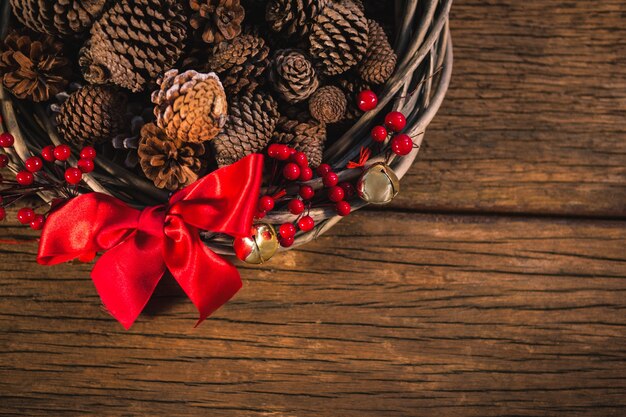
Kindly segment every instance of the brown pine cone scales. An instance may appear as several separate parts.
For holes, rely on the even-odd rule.
[[[127,97],[117,89],[111,86],[86,85],[70,95],[68,99],[63,103],[56,119],[59,133],[65,141],[73,143],[78,146],[91,145],[111,140],[123,131],[125,124],[125,114]]]
[[[310,24],[332,0],[273,0],[268,3],[266,11],[266,19],[271,29],[277,32],[282,32],[287,35],[292,35],[296,34],[301,36],[308,34]]]
[[[199,143],[213,139],[220,131],[226,120],[228,105],[224,89],[218,77],[214,73],[204,74],[191,70],[180,74],[174,69],[165,73],[160,83],[160,89],[152,93],[152,101],[155,105],[154,113],[157,119],[157,125],[164,130],[165,134],[177,143],[184,142]]]
[[[213,71],[218,74],[227,93],[235,95],[243,91],[254,91],[263,81],[262,75],[265,71],[268,65],[268,61],[269,49],[262,38],[254,35],[246,34],[238,37],[230,41],[225,41],[220,43],[215,46],[211,54],[205,67],[207,71]]]
[[[171,68],[181,55],[187,34],[186,21],[180,4],[175,0],[122,0],[112,5],[92,27],[90,40],[83,50],[80,62],[85,79],[91,83],[97,84],[112,83],[136,92],[144,90],[148,83],[155,80],[165,71]]]
[[[42,33],[53,35],[67,35],[78,34],[88,30],[103,11],[108,0],[10,0],[13,11],[19,21],[32,30]]]
[[[209,44],[233,39],[241,33],[241,25],[245,16],[245,10],[241,5],[239,0],[189,0],[189,4],[194,13],[190,18],[190,26],[197,30],[202,30],[202,37],[203,41]]]
[[[311,55],[317,58],[324,73],[331,76],[341,74],[358,64],[366,53],[368,41],[369,26],[362,10],[349,0],[341,0],[337,2],[332,2],[318,15],[313,24],[309,38]]]
[[[355,120],[361,117],[364,113],[357,107],[357,97],[358,93],[364,90],[369,90],[372,88],[360,79],[355,76],[346,78],[339,81],[339,86],[345,93],[347,100],[347,107],[345,115],[346,120],[351,121]]]
[[[278,51],[274,57],[269,75],[269,78],[275,91],[285,100],[290,103],[297,103],[307,99],[312,94],[317,90],[319,83],[316,72],[312,64],[303,53],[297,50],[288,49]]]
[[[390,78],[394,71],[396,66],[397,57],[390,44],[387,36],[384,30],[375,20],[368,19],[369,31],[369,43],[365,57],[359,66],[358,71],[361,77],[365,82],[373,84],[383,84]]]
[[[341,121],[344,117],[347,106],[347,101],[346,96],[340,88],[333,86],[326,86],[319,89],[309,100],[309,110],[312,117],[322,123],[335,123]]]
[[[34,38],[13,30],[5,39],[0,58],[0,73],[3,85],[19,99],[29,99],[35,102],[42,102],[64,90],[67,85],[71,72],[69,60],[63,56],[63,44],[47,34]]]
[[[294,148],[298,151],[304,152],[307,156],[311,167],[315,168],[321,164],[324,150],[324,144],[326,140],[326,129],[325,125],[316,121],[305,114],[302,114],[295,119],[291,119],[284,117],[280,118],[275,131],[271,142],[284,144]]]
[[[262,151],[270,140],[274,131],[279,118],[277,102],[269,95],[265,93],[255,93],[233,98],[231,102],[228,120],[223,130],[212,142],[219,167],[229,165],[250,154]]]
[[[202,143],[185,143],[177,145],[160,129],[154,123],[148,123],[142,129],[138,152],[141,167],[147,178],[153,181],[156,187],[173,191],[180,189],[196,181],[204,167],[204,158],[205,148]]]

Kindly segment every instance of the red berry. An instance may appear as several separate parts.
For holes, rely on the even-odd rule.
[[[371,135],[372,139],[376,142],[380,143],[383,142],[387,139],[388,133],[387,129],[383,126],[375,126],[372,130]]]
[[[344,191],[346,197],[350,198],[350,197],[354,196],[356,191],[354,185],[349,182],[345,181],[338,184]]]
[[[4,154],[0,154],[0,168],[3,168],[7,166],[9,162],[9,158],[8,155]]]
[[[291,155],[290,160],[299,165],[301,168],[308,167],[308,159],[306,155],[302,152],[296,152],[295,154]]]
[[[31,172],[27,171],[21,171],[16,174],[16,179],[18,183],[19,184],[23,186],[27,186],[31,185],[34,181],[34,176]]]
[[[305,167],[301,167],[301,173],[299,179],[301,181],[305,182],[311,180],[313,177],[313,171],[310,167],[306,166]]]
[[[260,219],[264,218],[267,214],[267,212],[263,211],[257,211],[255,215],[255,218]]]
[[[7,132],[0,134],[0,147],[7,148],[11,147],[13,146],[15,141],[14,136]]]
[[[97,154],[95,149],[94,148],[90,146],[86,146],[85,148],[84,146],[80,152],[80,158],[87,159],[93,159],[95,158]]]
[[[6,217],[6,211],[4,207],[0,207],[0,221],[3,221]]]
[[[339,216],[347,216],[351,211],[351,207],[349,203],[345,201],[338,201],[336,205],[336,211]]]
[[[25,165],[26,169],[30,172],[33,173],[37,172],[41,170],[43,166],[43,162],[42,161],[39,157],[33,156],[27,159],[26,158]]]
[[[66,161],[71,155],[71,150],[69,146],[64,144],[63,145],[59,145],[55,147],[53,153],[55,158],[60,161]]]
[[[279,160],[283,161],[288,160],[291,154],[291,150],[288,146],[279,144],[273,144],[269,146],[267,153],[269,157]]]
[[[275,200],[270,196],[265,195],[267,196],[263,196],[259,199],[258,208],[259,211],[267,212],[273,210],[275,205]]]
[[[295,236],[296,232],[297,231],[295,226],[291,223],[283,223],[279,228],[279,233],[282,238],[289,238]]]
[[[342,201],[344,199],[345,195],[344,189],[338,186],[334,186],[328,189],[328,197],[331,201],[336,202]]]
[[[337,174],[333,172],[330,172],[323,177],[323,182],[326,187],[332,187],[337,185],[339,181],[339,178]]]
[[[373,91],[369,90],[363,90],[358,94],[357,99],[357,105],[360,110],[366,112],[374,109],[378,104],[378,97]]]
[[[54,145],[49,145],[45,147],[41,150],[41,155],[44,160],[48,162],[53,162],[55,161],[54,150],[55,149]]]
[[[406,118],[401,112],[394,111],[387,114],[385,118],[385,124],[388,129],[395,132],[400,132],[405,128],[407,123]]]
[[[316,170],[318,175],[321,177],[323,177],[327,174],[332,171],[332,167],[328,164],[324,163],[318,166],[317,170]]]
[[[94,159],[90,159],[80,158],[77,163],[77,167],[84,173],[88,173],[92,172],[95,168],[95,166],[93,160]]]
[[[296,238],[292,237],[287,238],[279,237],[279,242],[282,247],[287,248],[291,247],[294,243]]]
[[[40,230],[43,228],[45,221],[45,217],[38,213],[30,223],[30,227],[34,230]]]
[[[17,213],[17,218],[20,223],[25,225],[30,223],[30,222],[34,220],[35,216],[35,212],[32,208],[24,207],[26,208],[21,208]]]
[[[305,200],[310,200],[314,197],[315,193],[314,189],[311,186],[307,185],[301,185],[299,191],[299,195]]]
[[[289,210],[292,214],[297,215],[303,213],[305,209],[305,205],[303,201],[299,199],[293,199],[289,202],[288,207]]]
[[[408,154],[412,151],[413,147],[413,141],[408,135],[404,134],[399,134],[394,137],[391,142],[391,149],[395,154],[400,156],[404,156]]]
[[[79,183],[82,179],[82,174],[81,170],[75,167],[70,167],[66,169],[64,177],[65,177],[66,182],[72,185],[75,185]]]
[[[301,173],[301,169],[300,168],[297,164],[293,163],[287,163],[283,169],[283,175],[287,180],[294,181],[298,179]]]
[[[298,222],[298,228],[304,232],[307,232],[311,230],[315,227],[315,223],[312,217],[308,216],[303,216]]]

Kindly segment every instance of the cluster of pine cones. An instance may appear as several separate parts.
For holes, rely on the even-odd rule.
[[[360,114],[355,104],[355,97],[360,90],[384,84],[395,70],[396,58],[385,30],[389,8],[384,0],[10,0],[18,27],[8,34],[0,51],[0,74],[4,86],[20,99],[43,102],[65,99],[55,110],[59,134],[68,142],[80,146],[87,144],[112,148],[112,143],[127,144],[125,152],[135,152],[142,171],[157,187],[175,190],[193,182],[210,167],[228,165],[248,154],[262,151],[270,142],[287,144],[306,153],[312,166],[320,165],[324,147],[332,133],[336,136],[349,127]],[[129,110],[131,102],[150,109],[153,116],[136,128],[136,114]],[[82,86],[75,91],[68,91],[70,82],[77,82]],[[138,140],[113,140],[134,135]]]

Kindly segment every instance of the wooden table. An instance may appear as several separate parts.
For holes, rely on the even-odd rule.
[[[445,105],[429,131],[422,155],[403,184],[404,191],[392,206],[351,215],[328,235],[261,268],[242,267],[245,286],[238,296],[199,328],[192,329],[197,314],[182,295],[172,297],[172,283],[166,283],[135,326],[128,333],[103,310],[88,275],[91,266],[78,264],[47,268],[35,266],[36,243],[0,247],[0,409],[2,415],[53,416],[93,415],[218,416],[626,416],[626,45],[626,3],[622,0],[564,2],[545,0],[457,0],[451,18],[456,57],[455,76]],[[1,224],[1,238],[28,239],[35,237],[13,223]]]

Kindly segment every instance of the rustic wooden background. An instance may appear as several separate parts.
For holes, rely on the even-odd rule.
[[[115,415],[230,416],[625,416],[626,412],[626,4],[623,0],[587,1],[530,0],[457,0],[453,6],[452,27],[456,58],[455,76],[446,103],[427,135],[427,145],[403,186],[405,190],[390,208],[354,214],[328,235],[261,268],[242,267],[245,286],[235,299],[196,330],[194,308],[167,283],[132,330],[127,333],[103,311],[88,276],[89,266],[76,264],[44,269],[33,264],[37,244],[0,245],[0,412],[4,415],[49,416]],[[32,239],[36,236],[11,222],[0,225],[3,239]]]

